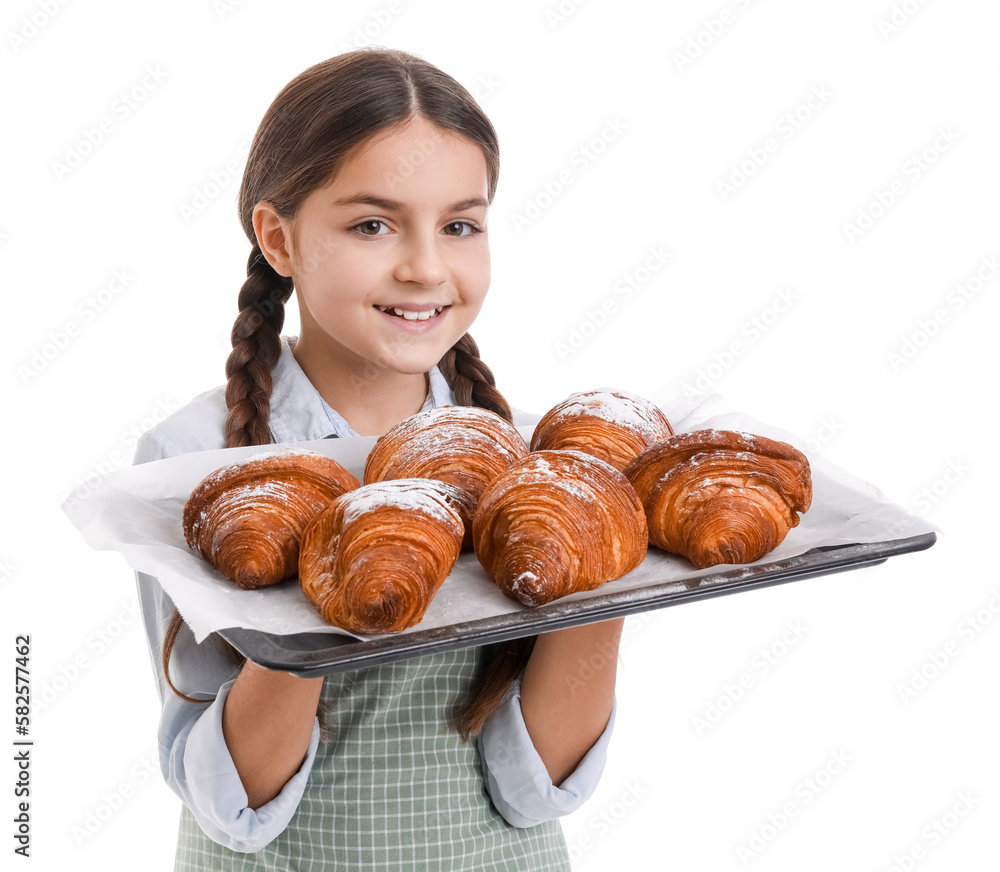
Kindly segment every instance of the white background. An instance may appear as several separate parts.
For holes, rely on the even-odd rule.
[[[931,551],[894,558],[882,566],[664,610],[628,621],[622,652],[616,737],[599,793],[564,825],[576,869],[892,869],[905,853],[918,870],[995,869],[1000,782],[997,691],[1000,579],[991,559],[996,540],[995,404],[998,228],[998,6],[985,0],[807,3],[792,0],[463,4],[431,0],[363,3],[299,2],[64,3],[17,0],[2,13],[3,143],[0,255],[4,285],[5,480],[0,558],[0,646],[12,678],[15,634],[31,633],[33,868],[170,870],[178,805],[155,771],[157,705],[130,572],[116,554],[89,551],[58,508],[72,488],[129,463],[138,431],[220,381],[248,250],[234,206],[248,141],[277,90],[307,66],[366,40],[410,50],[440,66],[477,93],[501,136],[503,170],[491,218],[493,289],[473,334],[514,405],[541,412],[570,392],[608,384],[656,397],[697,384],[724,395],[734,407],[786,430],[943,530]],[[627,300],[616,291],[658,245],[672,256]],[[0,791],[5,853],[12,851],[14,765],[8,762]],[[13,688],[8,680],[0,733],[13,742]],[[932,676],[908,701],[899,692],[917,672]],[[107,291],[117,271],[128,279],[117,294]]]

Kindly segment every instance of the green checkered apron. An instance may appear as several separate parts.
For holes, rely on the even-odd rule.
[[[221,870],[302,870],[306,872],[417,870],[456,872],[496,870],[554,872],[570,869],[566,844],[558,820],[527,828],[512,827],[493,809],[485,790],[477,753],[471,741],[463,743],[446,721],[454,704],[466,694],[475,671],[477,648],[427,656],[326,677],[322,692],[330,738],[321,741],[302,799],[286,830],[258,853],[236,853],[208,839],[185,806],[182,811],[175,869],[217,872]]]

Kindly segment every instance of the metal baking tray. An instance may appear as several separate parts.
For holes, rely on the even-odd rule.
[[[228,628],[219,634],[245,656],[263,667],[311,677],[352,670],[438,652],[481,646],[520,637],[606,620],[717,596],[743,592],[777,584],[882,564],[890,557],[929,549],[937,539],[932,532],[912,537],[876,543],[819,547],[793,558],[726,569],[681,581],[617,591],[584,599],[567,599],[515,612],[430,629],[383,636],[363,641],[328,633],[278,635],[242,628]]]

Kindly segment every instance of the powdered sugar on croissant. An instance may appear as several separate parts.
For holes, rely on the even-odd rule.
[[[299,579],[302,590],[329,624],[364,635],[399,631],[419,623],[440,586],[451,571],[460,551],[464,530],[459,508],[470,499],[466,491],[432,479],[402,479],[364,485],[338,498],[312,522],[304,534],[299,559]]]
[[[225,576],[244,589],[255,589],[278,582],[296,575],[300,539],[308,523],[337,496],[360,485],[357,479],[336,461],[311,451],[296,449],[270,449],[218,469],[204,478],[192,492],[185,504],[182,521],[186,542]]]
[[[508,596],[528,605],[539,605],[578,591],[591,590],[632,570],[643,561],[648,543],[645,516],[639,499],[622,473],[592,455],[572,450],[547,450],[530,453],[497,478],[482,495],[473,525],[476,556],[501,590]]]
[[[516,428],[494,412],[477,407],[443,406],[422,411],[398,423],[378,439],[367,459],[364,475],[365,483],[412,477],[434,479],[460,487],[472,496],[471,512],[462,515],[467,531],[463,547],[472,547],[471,524],[476,504],[485,487],[513,463],[528,453],[528,447]]]
[[[811,505],[812,487],[809,463],[805,455],[787,443],[739,431],[705,429],[677,435],[640,453],[624,470],[644,505],[652,545],[686,557],[699,569],[720,564],[741,564],[756,561],[777,547]]]
[[[656,405],[642,397],[626,391],[604,388],[572,394],[549,410],[537,424],[531,439],[531,450],[558,449],[579,450],[593,455],[621,470],[641,451],[673,435],[672,427],[664,414]]]

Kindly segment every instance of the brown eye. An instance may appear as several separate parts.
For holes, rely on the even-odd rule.
[[[385,226],[382,221],[375,219],[370,219],[353,226],[352,229],[361,234],[367,236],[374,236],[381,235]]]
[[[455,221],[445,225],[444,230],[446,235],[457,236],[467,236],[479,231],[470,222],[461,221]]]

